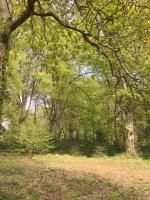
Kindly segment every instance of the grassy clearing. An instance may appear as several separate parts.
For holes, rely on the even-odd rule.
[[[118,158],[96,158],[76,157],[64,155],[57,155],[35,156],[31,158],[27,157],[10,155],[6,154],[4,155],[0,155],[0,200],[52,200],[102,200],[140,200],[149,199],[148,186],[146,189],[147,178],[143,176],[140,185],[135,185],[131,182],[127,185],[125,184],[121,185],[120,182],[112,178],[116,176],[115,169],[120,174],[119,167],[122,167],[122,172],[124,172],[124,176],[126,179],[126,174],[125,169],[128,169],[127,173],[132,169],[137,167],[143,169],[142,174],[147,173],[147,171],[150,167],[149,162],[145,162],[141,160],[126,159],[122,160]],[[137,183],[138,178],[134,181]],[[122,173],[120,177],[121,179]],[[143,188],[145,188],[143,192]]]
[[[67,154],[62,155],[60,154],[47,154],[45,155],[38,155],[33,157],[33,159],[40,160],[46,160],[48,161],[49,159],[53,161],[62,162],[91,162],[91,161],[95,163],[100,163],[113,162],[118,162],[122,164],[124,163],[127,164],[150,164],[150,158],[149,160],[145,160],[139,157],[135,157],[131,155],[131,156],[127,154],[121,154],[116,156],[108,157],[110,156],[96,157],[76,156],[72,156]]]

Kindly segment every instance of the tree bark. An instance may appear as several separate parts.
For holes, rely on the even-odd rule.
[[[68,128],[68,123],[64,123],[63,126],[64,139],[67,140],[69,140],[69,136],[70,138]]]
[[[127,154],[128,153],[134,154],[135,152],[135,135],[134,126],[133,115],[132,111],[128,110],[124,113],[124,143]]]
[[[34,111],[34,123],[36,126],[37,122],[37,100],[35,100]]]
[[[61,124],[60,120],[56,120],[58,119],[54,120],[51,124],[51,130],[53,137],[56,142],[60,141],[61,133],[62,129],[61,131],[61,126],[60,122]]]
[[[2,121],[3,105],[4,96],[5,80],[5,76],[4,78],[5,73],[4,60],[6,47],[7,45],[6,43],[0,42],[0,129],[2,126]],[[0,39],[1,41],[1,37],[0,35]]]
[[[11,5],[11,0],[6,0],[8,1],[2,0],[0,0],[0,129],[2,124],[3,105],[4,100],[5,84],[5,76],[6,68],[5,63],[6,53],[9,37],[11,33],[25,22],[33,13],[34,7],[34,3],[37,1],[35,0],[28,0],[28,3],[25,9],[20,16],[19,16],[15,18],[17,19],[13,20]]]
[[[7,2],[8,4],[7,3],[6,5],[6,1],[0,0],[0,128],[2,128],[2,122],[3,106],[4,97],[5,83],[5,65],[5,60],[7,44],[8,44],[7,30],[3,30],[7,28],[3,25],[8,23],[10,17],[10,13],[9,12],[8,7],[10,3],[10,1]]]
[[[68,123],[70,122],[65,122],[63,123],[63,127],[64,139],[67,140],[73,140],[74,138],[74,129],[70,126],[72,125]]]

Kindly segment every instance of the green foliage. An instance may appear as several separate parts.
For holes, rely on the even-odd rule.
[[[35,125],[28,119],[25,124],[24,124],[20,127],[19,134],[18,136],[15,131],[12,128],[11,130],[6,132],[2,135],[0,137],[0,144],[1,150],[16,152],[21,153],[43,153],[47,153],[51,151],[54,147],[53,140],[50,132],[46,129],[44,125],[40,125],[40,126]]]
[[[8,151],[12,152],[10,151],[15,151],[15,149],[20,149],[22,145],[21,144],[16,136],[14,135],[9,131],[7,132],[6,132],[2,135],[0,135],[0,147],[1,151]]]
[[[110,200],[122,200],[122,194],[119,193],[119,191],[114,191],[110,193],[109,192],[107,199]]]
[[[65,143],[66,140],[79,141],[79,145],[70,147],[71,151],[75,151],[77,155],[81,150],[79,146],[83,141],[86,155],[100,154],[99,155],[107,154],[105,148],[111,147],[113,153],[116,148],[125,146],[125,134],[126,126],[125,114],[127,111],[133,114],[132,121],[135,127],[136,134],[142,145],[149,132],[149,41],[148,2],[129,2],[109,1],[103,0],[100,2],[97,0],[87,2],[85,1],[79,1],[71,6],[64,0],[60,2],[55,0],[53,7],[45,1],[36,4],[35,11],[53,11],[55,16],[48,18],[33,16],[11,35],[8,66],[5,73],[7,78],[6,95],[3,112],[4,118],[10,122],[9,130],[5,134],[1,136],[1,143],[3,148],[12,149],[17,149],[21,148],[23,152],[30,152],[34,153],[49,152],[53,147],[52,139]],[[13,16],[20,16],[26,8],[24,3],[13,0]],[[6,21],[0,18],[3,29],[7,33],[8,25]]]
[[[119,154],[123,153],[122,149],[121,149],[117,146],[102,142],[98,142],[97,140],[86,140],[88,141],[82,140],[72,140],[68,141],[63,141],[55,144],[55,147],[53,151],[52,151],[53,153],[66,154],[80,156],[78,155],[83,155],[89,157],[102,157],[111,156],[115,156]]]
[[[38,125],[34,125],[36,124],[31,123],[30,118],[27,122],[22,125],[20,132],[20,136],[18,137],[21,144],[23,144],[24,148],[20,151],[27,153],[47,153],[51,151],[54,148],[53,143],[52,137],[51,134],[45,126],[44,124]]]
[[[7,191],[8,192],[1,192],[0,195],[0,199],[3,200],[15,200],[15,199],[12,195],[12,194]]]

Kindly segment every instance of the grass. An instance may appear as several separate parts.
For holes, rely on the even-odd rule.
[[[108,158],[110,157],[96,158],[88,158],[80,156],[56,155],[34,156],[32,157],[18,156],[7,154],[0,154],[0,200],[72,200],[140,200],[149,199],[149,177],[146,177],[147,173],[150,168],[150,163],[143,160],[124,157]],[[139,180],[139,171],[141,174],[142,179]],[[130,178],[127,179],[126,174]],[[116,178],[120,176],[120,180]],[[130,173],[134,176],[132,178]],[[127,180],[127,183],[123,180]]]
[[[78,156],[73,156],[66,154],[60,155],[62,154],[50,154],[40,155],[34,156],[35,159],[44,160],[50,159],[60,161],[60,162],[63,161],[67,161],[67,160],[72,162],[73,158],[75,161],[75,158],[77,162],[88,161],[101,162],[118,161],[122,163],[149,163],[150,165],[150,158],[149,160],[145,160],[140,157],[135,157],[131,155],[126,154],[124,153],[125,154],[120,154],[116,156],[110,157],[109,156],[95,157]]]

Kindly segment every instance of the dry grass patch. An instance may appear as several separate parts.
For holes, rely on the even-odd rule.
[[[95,168],[90,167],[99,165],[100,169],[103,162],[97,159],[88,159],[84,157],[74,157],[66,156],[50,155],[45,157],[41,156],[31,158],[27,157],[10,155],[0,155],[0,200],[64,200],[142,200],[149,198],[140,194],[137,197],[137,193],[134,188],[130,188],[130,190],[125,190],[117,184],[109,177],[111,181],[107,179],[104,175],[99,173],[99,171],[94,171]],[[104,165],[109,163],[107,160]]]
[[[125,156],[108,157],[98,158],[89,158],[81,156],[58,155],[54,155],[50,154],[51,155],[42,156],[38,156],[34,157],[35,160],[39,162],[39,161],[43,163],[43,165],[47,168],[51,167],[52,168],[57,168],[72,171],[91,173],[99,176],[100,178],[105,179],[109,182],[122,187],[126,190],[131,190],[131,192],[136,191],[137,194],[146,198],[150,197],[150,161],[144,161],[143,159],[137,158],[132,158]]]

